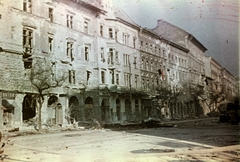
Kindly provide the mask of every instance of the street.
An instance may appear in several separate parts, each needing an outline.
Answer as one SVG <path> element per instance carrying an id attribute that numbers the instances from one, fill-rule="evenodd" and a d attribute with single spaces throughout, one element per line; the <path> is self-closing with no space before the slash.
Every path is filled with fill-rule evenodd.
<path id="1" fill-rule="evenodd" d="M 159 161 L 163 162 L 190 161 L 212 162 L 225 161 L 240 161 L 239 129 L 239 125 L 232 125 L 228 123 L 219 123 L 215 120 L 207 120 L 205 121 L 194 121 L 179 123 L 178 122 L 176 127 L 164 127 L 152 129 L 111 130 L 107 129 L 93 130 L 89 129 L 74 131 L 62 131 L 51 133 L 38 134 L 13 137 L 9 138 L 9 142 L 5 147 L 5 152 L 1 155 L 1 160 L 5 162 L 44 162 L 48 161 L 59 162 L 77 162 L 82 161 L 86 162 L 90 161 L 99 162 L 113 162 L 124 161 L 131 162 L 146 162 Z"/>

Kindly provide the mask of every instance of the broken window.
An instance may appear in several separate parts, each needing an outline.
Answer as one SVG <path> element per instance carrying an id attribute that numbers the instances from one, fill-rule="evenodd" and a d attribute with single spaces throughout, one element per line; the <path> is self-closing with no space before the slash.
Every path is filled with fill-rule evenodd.
<path id="1" fill-rule="evenodd" d="M 71 84 L 75 84 L 76 82 L 75 75 L 75 71 L 73 70 L 69 70 L 69 83 Z"/>
<path id="2" fill-rule="evenodd" d="M 53 9 L 51 8 L 49 8 L 49 21 L 53 22 Z"/>
<path id="3" fill-rule="evenodd" d="M 66 53 L 67 51 L 67 56 L 71 58 L 71 60 L 72 62 L 74 58 L 73 57 L 73 43 L 71 42 L 67 42 L 67 49 Z"/>
<path id="4" fill-rule="evenodd" d="M 30 13 L 32 13 L 32 4 L 31 0 L 23 0 L 23 11 Z"/>
<path id="5" fill-rule="evenodd" d="M 68 14 L 66 15 L 67 21 L 67 27 L 72 29 L 73 27 L 73 16 Z"/>
<path id="6" fill-rule="evenodd" d="M 109 28 L 109 38 L 113 38 L 113 29 L 111 28 Z"/>
<path id="7" fill-rule="evenodd" d="M 23 50 L 24 54 L 23 55 L 24 67 L 27 68 L 31 68 L 32 66 L 32 54 L 33 46 L 32 48 L 33 44 L 33 30 L 25 28 L 23 30 Z"/>

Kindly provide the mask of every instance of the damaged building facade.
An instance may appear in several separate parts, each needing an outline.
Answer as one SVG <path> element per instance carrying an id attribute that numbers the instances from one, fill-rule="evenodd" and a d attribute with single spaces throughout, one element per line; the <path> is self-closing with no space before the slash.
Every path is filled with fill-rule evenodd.
<path id="1" fill-rule="evenodd" d="M 0 5 L 0 21 L 5 23 L 0 28 L 1 39 L 0 44 L 0 64 L 1 70 L 0 95 L 3 107 L 0 114 L 4 116 L 3 123 L 10 125 L 21 125 L 24 121 L 35 117 L 38 112 L 34 101 L 34 94 L 39 93 L 28 78 L 37 63 L 49 70 L 49 79 L 53 82 L 62 76 L 67 76 L 62 82 L 61 86 L 44 90 L 44 102 L 42 108 L 42 123 L 50 125 L 67 124 L 71 118 L 77 121 L 87 121 L 96 120 L 108 123 L 114 123 L 128 121 L 139 121 L 147 117 L 157 117 L 161 108 L 159 92 L 163 85 L 173 92 L 178 93 L 180 88 L 190 84 L 197 85 L 198 88 L 203 89 L 207 86 L 205 78 L 215 79 L 210 73 L 206 78 L 206 67 L 211 67 L 212 61 L 205 59 L 206 48 L 192 35 L 177 27 L 164 21 L 159 20 L 156 28 L 152 29 L 143 28 L 134 22 L 123 12 L 112 5 L 111 1 L 105 0 L 96 1 L 74 0 L 13 0 L 9 1 L 3 0 Z M 196 115 L 207 113 L 202 106 L 196 108 L 194 99 L 189 91 L 185 90 L 181 95 L 175 97 L 175 102 L 168 100 L 167 105 L 171 111 L 171 116 L 175 118 L 186 118 L 189 114 Z M 225 69 L 220 66 L 221 72 L 220 81 L 224 80 L 228 93 L 235 96 L 234 90 L 236 79 Z M 36 78 L 42 75 L 36 75 Z"/>

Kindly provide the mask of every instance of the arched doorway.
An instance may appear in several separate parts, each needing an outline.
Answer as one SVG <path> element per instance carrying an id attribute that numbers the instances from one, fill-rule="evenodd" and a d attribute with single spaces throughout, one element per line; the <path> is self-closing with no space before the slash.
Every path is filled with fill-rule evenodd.
<path id="1" fill-rule="evenodd" d="M 58 97 L 56 96 L 50 96 L 50 98 L 48 100 L 48 116 L 47 123 L 50 124 L 62 124 L 62 107 L 61 103 L 58 102 Z"/>
<path id="2" fill-rule="evenodd" d="M 121 108 L 120 101 L 118 98 L 116 101 L 116 110 L 117 120 L 120 121 L 121 121 Z"/>
<path id="3" fill-rule="evenodd" d="M 69 99 L 69 109 L 66 115 L 68 116 L 68 122 L 70 123 L 74 123 L 72 122 L 77 121 L 81 118 L 79 116 L 80 114 L 79 103 L 77 97 L 73 96 Z"/>
<path id="4" fill-rule="evenodd" d="M 126 116 L 126 120 L 130 120 L 131 114 L 131 104 L 129 99 L 126 99 L 125 102 L 125 110 Z"/>
<path id="5" fill-rule="evenodd" d="M 85 100 L 85 114 L 86 120 L 91 120 L 95 118 L 96 118 L 96 117 L 93 110 L 94 106 L 93 99 L 91 97 L 87 97 Z"/>
<path id="6" fill-rule="evenodd" d="M 32 95 L 31 94 L 27 94 L 24 98 L 22 105 L 22 118 L 23 122 L 24 120 L 28 120 L 36 116 L 36 101 Z"/>

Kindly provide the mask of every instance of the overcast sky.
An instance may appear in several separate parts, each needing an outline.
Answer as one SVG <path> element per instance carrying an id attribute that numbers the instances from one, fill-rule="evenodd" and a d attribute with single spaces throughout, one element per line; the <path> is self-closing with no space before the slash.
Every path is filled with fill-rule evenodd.
<path id="1" fill-rule="evenodd" d="M 234 75 L 239 76 L 238 68 L 239 62 L 239 27 L 240 23 L 239 16 L 239 4 L 238 0 L 112 0 L 114 6 L 118 7 L 124 11 L 132 20 L 143 27 L 146 27 L 151 29 L 155 27 L 158 19 L 162 19 L 171 23 L 177 26 L 194 35 L 208 50 L 207 55 L 212 56 L 216 60 L 224 67 L 230 71 Z"/>

